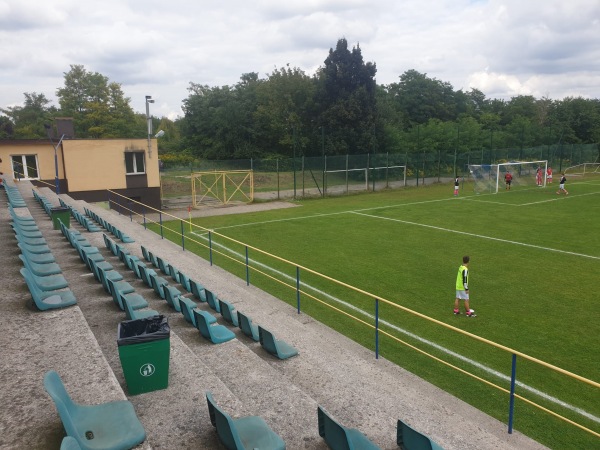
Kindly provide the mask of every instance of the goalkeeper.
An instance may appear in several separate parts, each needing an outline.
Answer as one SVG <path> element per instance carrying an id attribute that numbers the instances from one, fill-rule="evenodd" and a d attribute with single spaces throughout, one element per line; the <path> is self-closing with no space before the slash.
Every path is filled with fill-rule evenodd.
<path id="1" fill-rule="evenodd" d="M 474 310 L 470 308 L 469 289 L 468 282 L 469 274 L 468 267 L 470 260 L 469 256 L 463 256 L 463 264 L 459 268 L 456 281 L 456 295 L 454 309 L 454 315 L 460 315 L 460 300 L 464 300 L 465 313 L 467 317 L 475 317 L 476 315 Z"/>

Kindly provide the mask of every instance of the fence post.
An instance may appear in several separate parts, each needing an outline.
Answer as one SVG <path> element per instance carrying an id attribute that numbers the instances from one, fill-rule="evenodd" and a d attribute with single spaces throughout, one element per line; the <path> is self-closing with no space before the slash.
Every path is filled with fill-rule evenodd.
<path id="1" fill-rule="evenodd" d="M 131 223 L 133 221 L 132 216 L 132 202 L 130 198 L 128 201 L 128 206 L 130 218 Z"/>
<path id="2" fill-rule="evenodd" d="M 211 267 L 213 265 L 212 248 L 212 235 L 210 230 L 208 234 L 209 238 L 209 259 Z"/>
<path id="3" fill-rule="evenodd" d="M 299 315 L 301 310 L 300 303 L 300 270 L 298 266 L 296 266 L 296 285 L 297 305 L 297 312 Z"/>
<path id="4" fill-rule="evenodd" d="M 184 227 L 184 223 L 182 219 L 180 221 L 181 227 L 182 245 L 182 250 L 185 251 L 185 244 Z"/>
<path id="5" fill-rule="evenodd" d="M 143 221 L 145 231 L 147 229 L 146 224 L 145 206 L 145 204 L 142 203 L 142 209 Z"/>
<path id="6" fill-rule="evenodd" d="M 376 297 L 375 300 L 375 347 L 376 359 L 378 359 L 379 355 L 379 301 Z"/>
<path id="7" fill-rule="evenodd" d="M 510 396 L 509 409 L 509 413 L 508 434 L 512 434 L 513 429 L 514 407 L 514 399 L 516 379 L 516 364 L 517 358 L 516 354 L 512 354 L 512 368 L 511 377 Z"/>
<path id="8" fill-rule="evenodd" d="M 250 285 L 249 270 L 249 260 L 248 247 L 246 244 L 245 248 L 245 252 L 246 268 L 246 281 L 248 287 Z"/>
<path id="9" fill-rule="evenodd" d="M 164 239 L 163 227 L 162 220 L 162 214 L 163 213 L 159 212 L 159 219 L 161 234 L 161 239 Z"/>

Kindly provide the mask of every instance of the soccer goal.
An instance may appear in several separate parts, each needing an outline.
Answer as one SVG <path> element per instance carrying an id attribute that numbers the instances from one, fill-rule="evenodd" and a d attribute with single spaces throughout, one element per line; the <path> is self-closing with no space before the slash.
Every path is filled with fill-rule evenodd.
<path id="1" fill-rule="evenodd" d="M 402 165 L 393 165 L 391 166 L 352 168 L 325 171 L 325 183 L 326 189 L 330 194 L 337 188 L 347 193 L 352 190 L 361 190 L 380 189 L 387 188 L 391 186 L 397 187 L 402 186 L 406 186 L 406 166 Z"/>
<path id="2" fill-rule="evenodd" d="M 511 181 L 510 188 L 535 187 L 546 187 L 546 182 L 548 163 L 546 159 L 542 161 L 516 161 L 504 163 L 484 165 L 468 165 L 469 171 L 474 184 L 474 191 L 477 193 L 497 193 L 503 185 L 507 188 L 506 179 L 507 174 L 510 174 Z"/>
<path id="3" fill-rule="evenodd" d="M 573 176 L 580 176 L 584 177 L 587 175 L 600 175 L 600 163 L 585 163 L 569 167 L 564 170 L 565 174 Z"/>

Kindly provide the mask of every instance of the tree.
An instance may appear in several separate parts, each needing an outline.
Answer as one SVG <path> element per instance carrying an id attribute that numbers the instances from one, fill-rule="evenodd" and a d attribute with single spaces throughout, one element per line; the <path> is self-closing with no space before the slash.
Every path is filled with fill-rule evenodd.
<path id="1" fill-rule="evenodd" d="M 361 50 L 358 45 L 350 51 L 346 39 L 342 38 L 338 40 L 335 50 L 331 49 L 323 67 L 318 74 L 319 81 L 318 102 L 320 110 L 319 123 L 326 127 L 329 145 L 328 151 L 335 154 L 350 154 L 365 153 L 374 150 L 374 140 L 376 120 L 376 67 L 374 63 L 364 63 Z"/>
<path id="2" fill-rule="evenodd" d="M 83 65 L 70 65 L 70 71 L 64 74 L 64 87 L 57 89 L 57 94 L 60 106 L 60 113 L 65 116 L 73 117 L 76 137 L 92 137 L 96 138 L 113 137 L 133 137 L 146 135 L 142 131 L 132 128 L 134 113 L 129 103 L 130 99 L 124 96 L 120 84 L 112 82 L 106 77 L 96 72 L 88 72 Z"/>
<path id="3" fill-rule="evenodd" d="M 12 126 L 6 123 L 4 128 L 7 131 L 13 130 L 9 138 L 22 139 L 46 138 L 47 136 L 45 131 L 44 124 L 49 122 L 56 113 L 56 107 L 49 106 L 50 102 L 44 94 L 32 93 L 24 93 L 25 101 L 23 106 L 19 106 L 9 107 L 0 111 L 7 116 Z"/>
<path id="4" fill-rule="evenodd" d="M 405 114 L 413 124 L 424 124 L 430 119 L 438 119 L 442 121 L 452 121 L 457 119 L 457 96 L 450 84 L 427 76 L 415 70 L 408 70 L 400 76 L 400 82 L 391 84 L 388 88 L 390 93 L 396 100 L 397 108 Z M 461 109 L 465 108 L 464 104 L 466 100 L 464 94 L 459 98 L 462 102 Z"/>

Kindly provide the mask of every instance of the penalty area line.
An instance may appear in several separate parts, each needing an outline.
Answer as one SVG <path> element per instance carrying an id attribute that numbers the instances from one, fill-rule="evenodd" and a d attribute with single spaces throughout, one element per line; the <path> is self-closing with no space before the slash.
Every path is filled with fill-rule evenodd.
<path id="1" fill-rule="evenodd" d="M 401 223 L 417 226 L 453 233 L 484 239 L 505 243 L 539 249 L 542 250 L 560 253 L 592 259 L 600 260 L 600 257 L 596 256 L 579 253 L 531 244 L 488 236 L 440 227 L 432 225 L 424 224 L 398 219 L 390 218 L 357 212 L 352 212 L 355 214 L 376 219 L 386 220 Z"/>

